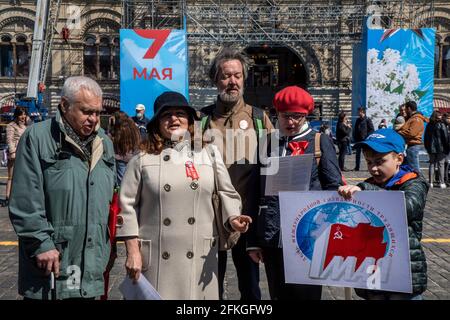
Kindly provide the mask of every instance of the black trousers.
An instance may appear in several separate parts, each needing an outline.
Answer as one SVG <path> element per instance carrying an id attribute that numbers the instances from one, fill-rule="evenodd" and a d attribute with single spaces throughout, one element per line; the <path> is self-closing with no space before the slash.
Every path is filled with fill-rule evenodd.
<path id="1" fill-rule="evenodd" d="M 263 248 L 263 255 L 265 268 L 267 277 L 270 296 L 272 300 L 321 300 L 322 286 L 313 285 L 291 284 L 285 283 L 285 279 L 283 257 L 283 253 L 282 248 L 267 248 Z"/>
<path id="2" fill-rule="evenodd" d="M 355 163 L 355 170 L 359 170 L 360 168 L 361 157 L 362 149 L 359 145 L 358 147 L 355 147 L 356 152 Z"/>
<path id="3" fill-rule="evenodd" d="M 241 295 L 240 300 L 261 300 L 261 293 L 259 285 L 259 264 L 253 262 L 246 251 L 246 238 L 244 234 L 242 234 L 236 245 L 231 249 L 233 262 L 235 266 L 238 282 L 238 287 Z M 220 299 L 223 300 L 223 292 L 224 290 L 223 285 L 227 262 L 227 251 L 219 251 L 218 258 L 218 267 L 219 295 Z"/>
<path id="4" fill-rule="evenodd" d="M 348 144 L 350 144 L 346 141 L 344 142 L 338 142 L 339 154 L 338 161 L 340 169 L 340 170 L 344 170 L 345 160 L 345 156 L 347 152 Z"/>

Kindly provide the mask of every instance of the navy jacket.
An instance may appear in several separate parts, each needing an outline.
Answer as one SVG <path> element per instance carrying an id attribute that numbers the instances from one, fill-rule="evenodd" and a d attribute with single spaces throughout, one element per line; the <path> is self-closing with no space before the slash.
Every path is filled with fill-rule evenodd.
<path id="1" fill-rule="evenodd" d="M 424 144 L 425 148 L 429 154 L 449 154 L 449 135 L 448 130 L 445 124 L 441 122 L 436 122 L 432 123 L 430 122 L 427 126 L 425 131 L 424 138 Z"/>
<path id="2" fill-rule="evenodd" d="M 149 119 L 145 117 L 140 119 L 135 116 L 133 116 L 132 119 L 135 123 L 138 128 L 141 135 L 141 139 L 144 140 L 148 139 L 147 138 L 147 126 L 150 121 Z"/>
<path id="3" fill-rule="evenodd" d="M 355 126 L 353 133 L 354 134 L 353 138 L 355 142 L 359 142 L 364 140 L 374 131 L 374 127 L 372 121 L 368 118 L 365 115 L 364 118 L 359 117 L 356 119 Z"/>
<path id="4" fill-rule="evenodd" d="M 281 247 L 280 226 L 280 213 L 278 196 L 265 196 L 261 198 L 260 207 L 260 211 L 254 223 L 256 227 L 253 232 L 248 235 L 248 240 L 247 247 Z M 310 186 L 310 190 L 336 190 L 342 184 L 342 176 L 339 168 L 335 149 L 332 141 L 327 135 L 321 134 L 320 147 L 322 153 L 319 164 L 319 166 L 314 158 L 312 168 Z M 278 152 L 280 156 L 290 156 L 292 152 L 288 147 L 288 143 L 292 141 L 308 141 L 309 143 L 304 153 L 310 153 L 314 154 L 315 148 L 315 131 L 309 127 L 304 132 L 295 136 L 280 139 Z M 260 184 L 264 187 L 265 183 Z M 270 149 L 268 154 L 271 154 Z"/>

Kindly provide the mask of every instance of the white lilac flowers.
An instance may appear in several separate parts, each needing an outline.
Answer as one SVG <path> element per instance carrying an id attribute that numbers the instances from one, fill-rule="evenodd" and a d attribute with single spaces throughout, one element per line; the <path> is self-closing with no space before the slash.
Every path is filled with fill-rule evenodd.
<path id="1" fill-rule="evenodd" d="M 375 49 L 370 49 L 367 54 L 367 116 L 374 121 L 384 118 L 391 122 L 398 111 L 400 105 L 407 101 L 413 100 L 417 102 L 422 97 L 419 90 L 420 80 L 417 68 L 414 64 L 410 64 L 402 65 L 399 50 L 387 49 L 383 52 L 382 59 L 378 59 L 379 51 Z"/>

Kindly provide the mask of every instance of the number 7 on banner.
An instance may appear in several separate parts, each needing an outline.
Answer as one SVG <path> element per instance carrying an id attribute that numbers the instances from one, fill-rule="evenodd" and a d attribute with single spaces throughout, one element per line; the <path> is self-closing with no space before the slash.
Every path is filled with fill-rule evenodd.
<path id="1" fill-rule="evenodd" d="M 140 36 L 147 39 L 154 39 L 153 43 L 152 44 L 147 51 L 143 58 L 144 59 L 153 59 L 159 51 L 160 49 L 163 45 L 169 35 L 171 31 L 171 30 L 166 29 L 162 30 L 151 30 L 135 29 L 134 31 Z"/>

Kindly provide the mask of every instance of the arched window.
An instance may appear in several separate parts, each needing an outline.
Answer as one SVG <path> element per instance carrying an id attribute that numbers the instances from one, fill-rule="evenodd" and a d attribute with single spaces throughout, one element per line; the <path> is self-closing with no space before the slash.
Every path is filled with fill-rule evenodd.
<path id="1" fill-rule="evenodd" d="M 88 36 L 85 41 L 84 54 L 84 74 L 99 79 L 118 79 L 119 71 L 120 52 L 119 47 L 120 43 L 117 37 L 112 43 L 108 37 L 102 37 L 98 43 L 93 36 Z"/>
<path id="2" fill-rule="evenodd" d="M 447 31 L 445 31 L 440 34 L 436 34 L 435 57 L 435 70 L 434 74 L 435 78 L 440 79 L 450 79 L 450 36 Z M 440 26 L 442 25 L 438 25 L 438 33 L 441 28 L 445 30 L 447 29 Z"/>
<path id="3" fill-rule="evenodd" d="M 25 77 L 29 76 L 29 65 L 30 63 L 29 46 L 26 42 L 27 38 L 23 35 L 20 35 L 16 37 L 16 76 L 19 77 Z"/>
<path id="4" fill-rule="evenodd" d="M 115 38 L 113 42 L 113 48 L 114 52 L 113 59 L 113 78 L 118 79 L 120 74 L 120 43 L 119 38 Z"/>
<path id="5" fill-rule="evenodd" d="M 450 36 L 449 36 L 447 37 L 446 37 L 443 44 L 442 55 L 442 78 L 450 78 Z"/>
<path id="6" fill-rule="evenodd" d="M 439 74 L 440 74 L 439 70 L 440 66 L 439 68 L 440 62 L 439 64 L 440 58 L 440 47 L 439 43 L 441 42 L 441 38 L 437 35 L 436 36 L 435 50 L 434 69 L 434 76 L 435 78 L 439 78 L 440 77 Z"/>
<path id="7" fill-rule="evenodd" d="M 13 77 L 14 75 L 13 70 L 14 70 L 13 66 L 14 64 L 13 51 L 13 47 L 11 41 L 11 37 L 7 35 L 4 35 L 0 37 L 0 77 Z"/>
<path id="8" fill-rule="evenodd" d="M 111 49 L 110 42 L 108 38 L 102 38 L 100 39 L 99 50 L 99 60 L 100 78 L 103 79 L 107 79 L 111 78 Z"/>
<path id="9" fill-rule="evenodd" d="M 85 41 L 84 48 L 84 75 L 90 76 L 96 78 L 98 74 L 97 63 L 97 50 L 96 41 L 94 37 L 90 36 L 88 36 Z"/>

